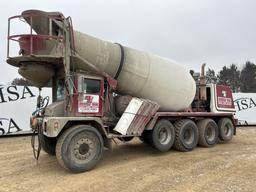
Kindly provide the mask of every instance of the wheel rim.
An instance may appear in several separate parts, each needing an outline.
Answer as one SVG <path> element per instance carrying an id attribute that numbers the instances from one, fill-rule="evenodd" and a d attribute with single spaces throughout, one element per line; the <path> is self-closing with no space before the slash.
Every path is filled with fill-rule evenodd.
<path id="1" fill-rule="evenodd" d="M 90 147 L 89 146 L 88 144 L 84 143 L 80 145 L 79 148 L 79 154 L 84 155 L 89 152 Z"/>
<path id="2" fill-rule="evenodd" d="M 184 132 L 183 138 L 186 144 L 188 144 L 188 145 L 193 143 L 194 139 L 194 134 L 193 129 L 189 128 L 187 128 Z"/>
<path id="3" fill-rule="evenodd" d="M 230 136 L 232 131 L 230 130 L 232 130 L 231 125 L 227 123 L 224 127 L 223 130 L 223 131 L 226 136 Z"/>
<path id="4" fill-rule="evenodd" d="M 166 127 L 163 127 L 159 129 L 158 139 L 160 143 L 164 145 L 169 143 L 171 139 L 172 135 L 171 134 L 171 130 Z"/>
<path id="5" fill-rule="evenodd" d="M 206 139 L 209 141 L 213 141 L 215 138 L 215 132 L 214 127 L 210 126 L 208 126 L 206 130 Z"/>
<path id="6" fill-rule="evenodd" d="M 97 152 L 97 146 L 96 148 L 97 143 L 96 139 L 91 135 L 89 134 L 85 134 L 87 135 L 84 135 L 80 138 L 75 139 L 72 149 L 73 153 L 72 154 L 77 160 L 83 162 L 81 163 L 86 163 L 92 160 L 96 154 Z"/>

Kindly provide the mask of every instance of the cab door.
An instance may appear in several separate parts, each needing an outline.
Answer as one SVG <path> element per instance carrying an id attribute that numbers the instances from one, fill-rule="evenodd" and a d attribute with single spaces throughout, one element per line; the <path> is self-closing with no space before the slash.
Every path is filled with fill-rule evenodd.
<path id="1" fill-rule="evenodd" d="M 103 88 L 104 84 L 102 79 L 95 79 L 91 78 L 83 77 L 80 76 L 78 83 L 78 95 L 77 112 L 85 116 L 102 116 L 103 114 L 103 102 Z"/>

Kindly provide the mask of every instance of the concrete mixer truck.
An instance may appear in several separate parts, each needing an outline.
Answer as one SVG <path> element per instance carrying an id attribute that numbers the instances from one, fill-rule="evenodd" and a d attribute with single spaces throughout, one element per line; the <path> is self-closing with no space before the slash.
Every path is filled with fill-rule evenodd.
<path id="1" fill-rule="evenodd" d="M 110 148 L 113 140 L 118 139 L 124 142 L 128 142 L 134 137 L 138 137 L 145 143 L 162 152 L 168 152 L 171 148 L 185 152 L 192 151 L 197 145 L 205 147 L 213 147 L 218 141 L 229 142 L 236 133 L 235 120 L 233 116 L 235 112 L 231 90 L 226 86 L 211 84 L 206 84 L 203 64 L 201 74 L 196 73 L 192 74 L 182 65 L 174 61 L 141 51 L 126 47 L 120 44 L 107 42 L 77 31 L 73 30 L 72 20 L 59 12 L 47 12 L 36 10 L 28 10 L 19 15 L 8 18 L 8 40 L 7 63 L 16 67 L 21 75 L 39 88 L 39 94 L 36 106 L 36 110 L 31 118 L 31 129 L 38 133 L 38 137 L 32 137 L 32 143 L 37 159 L 41 148 L 50 155 L 56 155 L 57 160 L 61 166 L 73 172 L 81 172 L 91 170 L 102 158 L 104 148 Z M 12 27 L 14 20 L 20 21 L 28 27 L 28 32 L 17 34 L 12 34 Z M 40 94 L 40 90 L 48 84 L 52 84 L 52 104 L 49 103 L 49 97 L 43 98 Z M 35 148 L 35 138 L 40 142 Z M 13 49 L 16 42 L 18 49 Z"/>

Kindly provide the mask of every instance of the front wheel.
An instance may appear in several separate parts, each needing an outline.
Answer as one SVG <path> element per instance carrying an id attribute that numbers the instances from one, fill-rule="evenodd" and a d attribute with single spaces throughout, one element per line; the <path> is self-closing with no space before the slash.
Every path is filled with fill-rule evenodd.
<path id="1" fill-rule="evenodd" d="M 93 169 L 96 165 L 101 159 L 103 155 L 103 141 L 102 137 L 98 131 L 94 128 L 90 126 L 86 125 L 79 125 L 71 127 L 64 132 L 62 134 L 58 139 L 56 147 L 56 155 L 57 159 L 61 166 L 73 172 L 82 172 L 87 171 Z"/>

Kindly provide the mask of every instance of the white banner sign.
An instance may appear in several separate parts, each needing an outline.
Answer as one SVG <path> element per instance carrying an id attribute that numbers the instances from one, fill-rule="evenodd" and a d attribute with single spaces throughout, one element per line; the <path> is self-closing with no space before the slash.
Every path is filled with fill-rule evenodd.
<path id="1" fill-rule="evenodd" d="M 235 108 L 236 106 L 236 117 L 239 121 L 239 124 L 244 125 L 256 125 L 256 93 L 233 93 Z"/>
<path id="2" fill-rule="evenodd" d="M 20 86 L 16 86 L 12 85 L 6 86 L 1 85 L 0 88 L 0 135 L 4 135 L 17 134 L 27 133 L 31 132 L 30 125 L 30 118 L 32 114 L 36 109 L 37 97 L 39 92 L 38 88 L 34 87 Z M 41 94 L 43 97 L 47 96 L 51 97 L 51 88 L 43 88 Z M 51 98 L 50 100 L 51 103 Z"/>
<path id="3" fill-rule="evenodd" d="M 31 132 L 30 125 L 30 118 L 32 114 L 36 109 L 36 105 L 38 93 L 39 93 L 38 88 L 34 87 L 20 86 L 16 86 L 12 85 L 6 86 L 1 85 L 0 88 L 0 135 L 4 135 L 17 134 L 27 133 Z M 256 93 L 234 93 L 233 96 L 236 109 L 236 117 L 239 121 L 240 124 L 247 125 L 256 124 Z M 43 88 L 41 94 L 44 97 L 49 96 L 51 99 L 51 88 Z"/>

